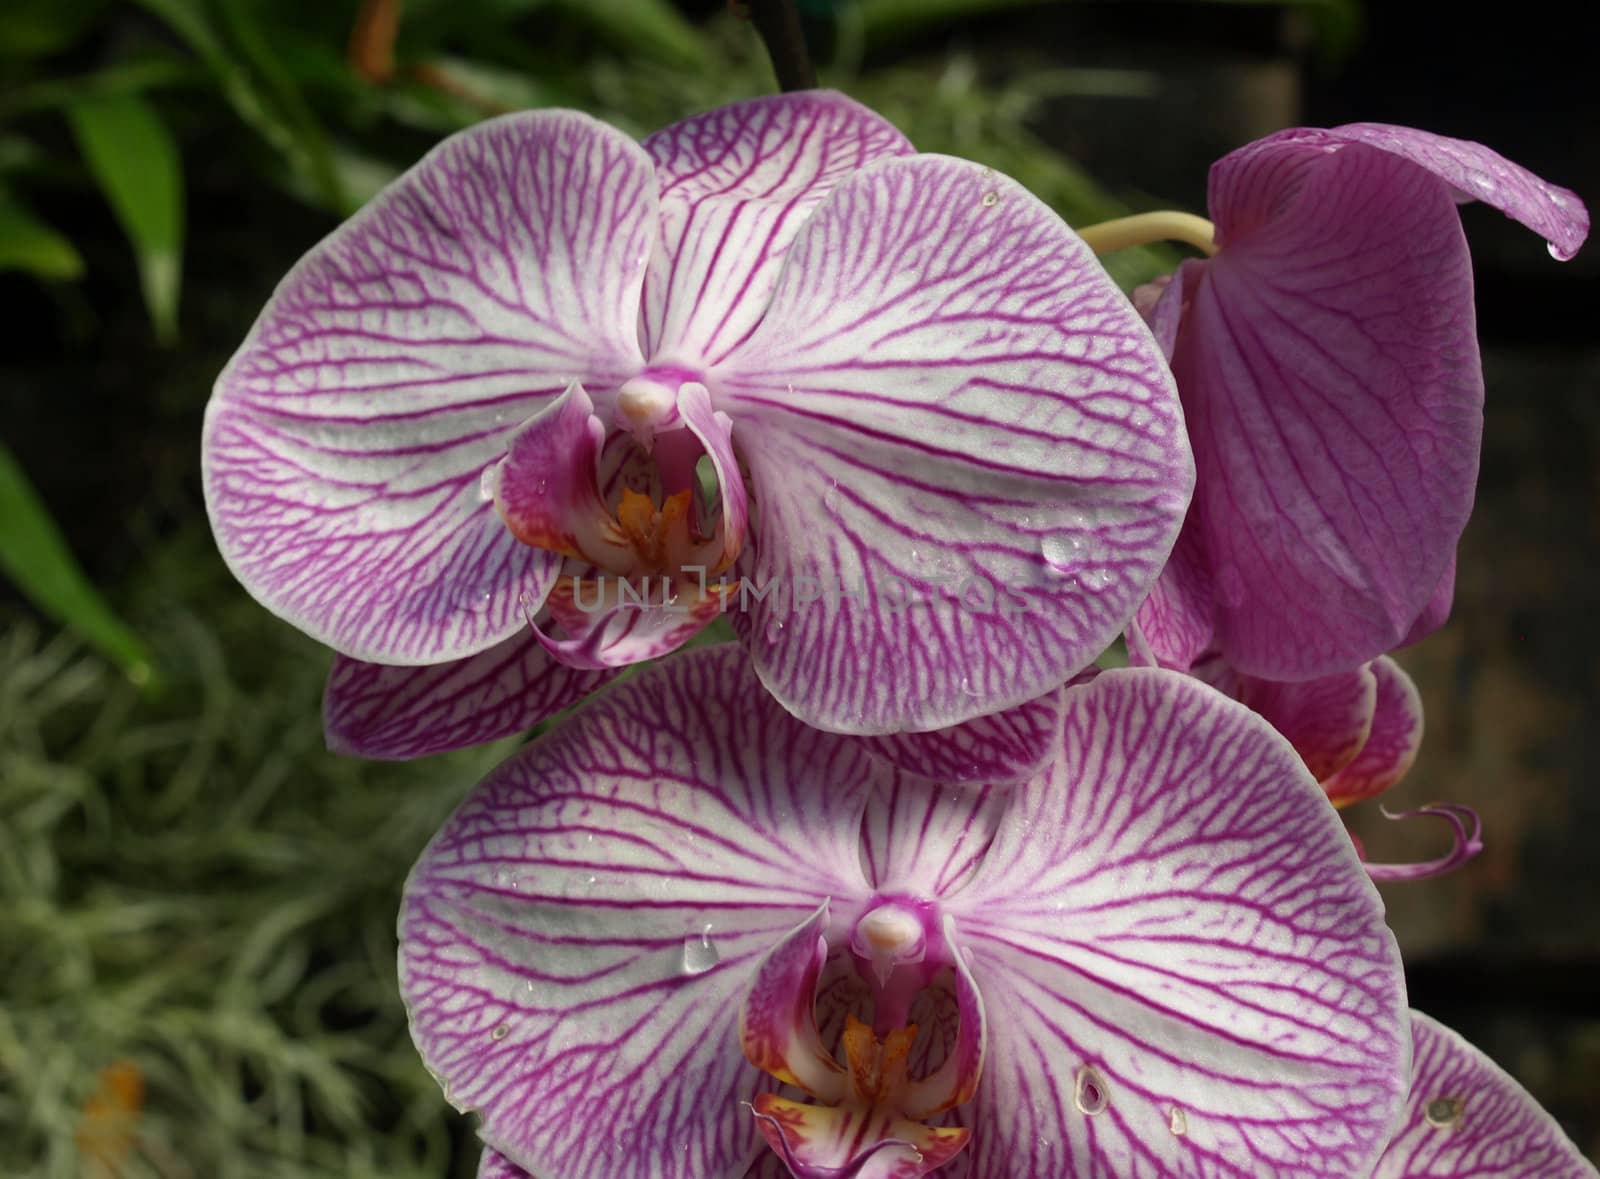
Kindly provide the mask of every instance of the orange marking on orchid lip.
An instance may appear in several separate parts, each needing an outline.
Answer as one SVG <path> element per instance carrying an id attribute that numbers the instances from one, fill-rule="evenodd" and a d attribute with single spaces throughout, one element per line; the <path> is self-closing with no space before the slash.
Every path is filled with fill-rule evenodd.
<path id="1" fill-rule="evenodd" d="M 624 536 L 644 565 L 654 572 L 664 572 L 682 564 L 689 548 L 688 524 L 691 494 L 687 489 L 666 497 L 659 510 L 648 496 L 631 489 L 624 489 L 617 511 L 617 521 Z"/>
<path id="2" fill-rule="evenodd" d="M 880 1044 L 869 1027 L 851 1015 L 846 1016 L 846 1027 L 841 1037 L 853 1086 L 859 1099 L 866 1104 L 893 1100 L 906 1083 L 908 1058 L 915 1041 L 917 1025 L 908 1025 L 890 1032 Z"/>
<path id="3" fill-rule="evenodd" d="M 84 1164 L 83 1174 L 88 1179 L 100 1179 L 116 1175 L 132 1151 L 135 1141 L 135 1125 L 144 1102 L 145 1088 L 142 1074 L 131 1061 L 115 1061 L 100 1071 L 98 1087 L 85 1103 L 74 1138 L 75 1144 Z"/>

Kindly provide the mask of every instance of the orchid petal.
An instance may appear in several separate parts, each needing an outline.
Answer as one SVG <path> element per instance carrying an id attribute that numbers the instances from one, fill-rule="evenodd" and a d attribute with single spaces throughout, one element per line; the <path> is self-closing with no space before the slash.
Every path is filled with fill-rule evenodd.
<path id="1" fill-rule="evenodd" d="M 1372 1173 L 1375 1179 L 1595 1179 L 1597 1172 L 1554 1120 L 1517 1081 L 1457 1033 L 1418 1011 L 1410 1012 L 1414 1048 L 1411 1092 L 1402 1125 Z"/>
<path id="2" fill-rule="evenodd" d="M 712 463 L 718 485 L 720 501 L 722 551 L 719 560 L 711 569 L 702 571 L 714 575 L 728 569 L 742 549 L 748 524 L 748 506 L 746 490 L 731 443 L 733 423 L 727 415 L 713 410 L 708 392 L 703 384 L 689 383 L 679 393 L 678 409 L 689 431 L 698 439 Z"/>
<path id="3" fill-rule="evenodd" d="M 635 554 L 620 530 L 601 490 L 601 458 L 607 432 L 583 386 L 574 382 L 562 396 L 521 426 L 511 439 L 504 458 L 493 468 L 492 489 L 495 508 L 511 534 L 524 544 L 584 561 L 615 573 L 630 573 Z"/>
<path id="4" fill-rule="evenodd" d="M 822 1044 L 816 1020 L 818 981 L 827 956 L 828 906 L 826 900 L 812 916 L 783 938 L 761 962 L 740 1012 L 740 1039 L 746 1059 L 762 1071 L 828 1102 L 839 1102 L 847 1093 L 845 1071 Z"/>
<path id="5" fill-rule="evenodd" d="M 966 1145 L 970 1132 L 963 1128 L 935 1128 L 880 1112 L 801 1103 L 767 1093 L 759 1096 L 753 1107 L 761 1133 L 795 1179 L 919 1179 L 943 1167 Z"/>
<path id="6" fill-rule="evenodd" d="M 1289 744 L 1253 713 L 1188 677 L 1163 670 L 1112 670 L 1068 694 L 1064 754 L 1043 778 L 1022 787 L 974 881 L 942 905 L 955 919 L 991 1017 L 984 1081 L 963 1123 L 973 1128 L 969 1173 L 989 1179 L 1051 1175 L 1117 1179 L 1184 1174 L 1237 1177 L 1365 1175 L 1374 1163 L 1405 1098 L 1410 1049 L 1399 955 L 1376 894 L 1333 812 Z"/>
<path id="7" fill-rule="evenodd" d="M 1470 259 L 1449 192 L 1412 163 L 1357 143 L 1303 160 L 1300 149 L 1235 153 L 1213 169 L 1213 212 L 1234 233 L 1195 285 L 1173 362 L 1193 441 L 1199 481 L 1188 527 L 1199 531 L 1214 590 L 1217 642 L 1222 655 L 1243 673 L 1292 681 L 1333 674 L 1398 646 L 1428 602 L 1449 562 L 1472 504 L 1482 426 L 1483 385 L 1475 335 Z"/>
<path id="8" fill-rule="evenodd" d="M 659 178 L 661 235 L 645 284 L 641 330 L 646 354 L 699 365 L 714 365 L 750 333 L 766 309 L 788 247 L 810 213 L 839 180 L 874 160 L 912 153 L 911 143 L 886 120 L 840 93 L 813 91 L 760 98 L 725 106 L 660 130 L 643 141 Z"/>
<path id="9" fill-rule="evenodd" d="M 1188 670 L 1214 642 L 1214 600 L 1208 564 L 1198 530 L 1186 527 L 1179 536 L 1169 560 L 1148 597 L 1138 609 L 1134 624 L 1144 645 L 1137 658 L 1154 658 L 1157 665 L 1176 670 Z M 1130 660 L 1136 655 L 1130 645 Z"/>
<path id="10" fill-rule="evenodd" d="M 967 884 L 988 852 L 997 828 L 1011 801 L 1011 792 L 991 786 L 975 788 L 944 787 L 920 778 L 897 775 L 869 796 L 861 825 L 861 860 L 869 883 L 879 893 L 939 898 L 949 896 Z"/>
<path id="11" fill-rule="evenodd" d="M 1374 715 L 1379 703 L 1378 677 L 1368 664 L 1353 671 L 1292 684 L 1240 676 L 1239 700 L 1269 722 L 1281 734 L 1289 739 L 1319 783 L 1349 765 L 1369 744 L 1375 725 Z"/>
<path id="12" fill-rule="evenodd" d="M 491 1148 L 486 1147 L 481 1155 L 476 1179 L 532 1179 L 528 1172 L 517 1166 L 503 1155 Z"/>
<path id="13" fill-rule="evenodd" d="M 1059 690 L 1016 707 L 930 732 L 902 733 L 861 739 L 869 751 L 908 773 L 939 782 L 1007 784 L 1024 780 L 1039 771 L 1058 752 L 1062 707 Z"/>
<path id="14" fill-rule="evenodd" d="M 1483 850 L 1481 819 L 1472 808 L 1460 804 L 1446 803 L 1432 803 L 1410 811 L 1396 813 L 1380 808 L 1385 818 L 1396 821 L 1424 818 L 1440 819 L 1451 825 L 1453 842 L 1451 850 L 1443 856 L 1430 861 L 1406 864 L 1397 864 L 1365 862 L 1364 866 L 1373 881 L 1385 883 L 1414 881 L 1432 878 L 1447 874 L 1466 864 Z"/>
<path id="15" fill-rule="evenodd" d="M 1017 183 L 968 162 L 935 155 L 877 162 L 839 183 L 797 235 L 766 318 L 750 339 L 707 379 L 737 421 L 761 513 L 755 586 L 772 595 L 752 605 L 752 656 L 764 684 L 788 707 L 815 725 L 863 735 L 943 727 L 1035 699 L 1089 663 L 1114 637 L 1150 588 L 1172 545 L 1192 486 L 1191 462 L 1169 374 L 1147 329 L 1081 240 Z"/>
<path id="16" fill-rule="evenodd" d="M 726 608 L 723 588 L 710 584 L 703 593 L 694 585 L 674 587 L 669 578 L 648 578 L 638 585 L 613 577 L 597 581 L 571 576 L 560 579 L 545 602 L 551 618 L 560 625 L 565 637 L 557 638 L 537 623 L 533 627 L 536 638 L 554 660 L 572 669 L 596 670 L 615 669 L 646 661 L 673 652 L 699 633 Z"/>
<path id="17" fill-rule="evenodd" d="M 496 771 L 473 793 L 430 844 L 408 882 L 401 917 L 401 988 L 422 1057 L 455 1105 L 480 1112 L 484 1140 L 530 1173 L 573 1179 L 614 1179 L 619 1173 L 657 1179 L 698 1179 L 735 1173 L 753 1160 L 761 1142 L 741 1104 L 764 1084 L 739 1050 L 738 1011 L 763 956 L 825 900 L 863 894 L 857 845 L 863 796 L 883 774 L 854 742 L 814 731 L 763 700 L 743 652 L 711 646 L 653 667 L 619 685 Z"/>
<path id="18" fill-rule="evenodd" d="M 1547 239 L 1552 256 L 1564 261 L 1574 256 L 1587 236 L 1590 216 L 1574 192 L 1547 182 L 1478 143 L 1445 137 L 1408 127 L 1375 123 L 1356 123 L 1329 129 L 1293 128 L 1259 140 L 1217 162 L 1211 176 L 1211 206 L 1216 215 L 1218 245 L 1225 245 L 1225 238 L 1273 215 L 1277 198 L 1271 185 L 1294 183 L 1287 178 L 1263 185 L 1260 173 L 1267 168 L 1292 173 L 1325 154 L 1340 152 L 1352 145 L 1364 145 L 1403 160 L 1449 186 L 1456 201 L 1483 201 Z"/>
<path id="19" fill-rule="evenodd" d="M 1452 556 L 1433 594 L 1402 640 L 1400 646 L 1408 646 L 1420 641 L 1440 628 L 1446 623 L 1452 610 L 1456 577 L 1456 558 Z"/>
<path id="20" fill-rule="evenodd" d="M 1150 327 L 1164 355 L 1170 360 L 1174 353 L 1183 315 L 1187 308 L 1192 290 L 1204 271 L 1204 262 L 1196 259 L 1186 259 L 1175 271 L 1135 288 L 1131 296 L 1134 305 Z"/>
<path id="21" fill-rule="evenodd" d="M 460 660 L 424 667 L 395 667 L 335 657 L 324 694 L 324 726 L 329 748 L 335 752 L 385 760 L 402 760 L 479 744 L 522 732 L 576 704 L 609 681 L 611 674 L 571 670 L 549 658 L 532 631 L 525 631 L 486 651 Z"/>
<path id="22" fill-rule="evenodd" d="M 911 1082 L 901 1103 L 901 1112 L 914 1121 L 925 1121 L 970 1101 L 979 1088 L 987 1049 L 987 1020 L 982 996 L 959 946 L 953 920 L 946 916 L 942 928 L 945 944 L 951 950 L 955 998 L 959 1015 L 955 1043 L 938 1068 L 920 1080 Z"/>
<path id="23" fill-rule="evenodd" d="M 582 113 L 532 112 L 491 120 L 450 138 L 305 257 L 286 277 L 216 385 L 207 413 L 202 456 L 208 510 L 222 553 L 239 580 L 269 609 L 347 656 L 389 664 L 423 664 L 467 657 L 505 640 L 524 624 L 521 596 L 541 599 L 556 571 L 555 558 L 517 543 L 479 494 L 481 473 L 503 453 L 518 426 L 574 381 L 609 389 L 641 363 L 635 329 L 645 261 L 656 228 L 654 179 L 648 155 L 627 137 Z"/>
<path id="24" fill-rule="evenodd" d="M 1374 796 L 1387 790 L 1401 780 L 1415 761 L 1423 735 L 1423 714 L 1421 697 L 1409 675 L 1390 657 L 1383 656 L 1369 664 L 1376 688 L 1370 733 L 1356 757 L 1330 776 L 1318 775 L 1327 796 L 1339 806 Z"/>

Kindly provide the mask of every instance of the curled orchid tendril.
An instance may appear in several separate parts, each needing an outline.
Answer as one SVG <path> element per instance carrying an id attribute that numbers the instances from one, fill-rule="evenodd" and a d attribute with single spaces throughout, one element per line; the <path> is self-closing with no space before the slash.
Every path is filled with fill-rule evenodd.
<path id="1" fill-rule="evenodd" d="M 1420 880 L 1444 875 L 1464 865 L 1483 850 L 1481 818 L 1471 807 L 1452 803 L 1431 803 L 1415 810 L 1395 813 L 1380 805 L 1380 812 L 1389 820 L 1404 820 L 1420 817 L 1434 817 L 1447 821 L 1453 828 L 1455 843 L 1450 853 L 1436 859 L 1414 864 L 1364 864 L 1373 881 L 1384 882 Z"/>

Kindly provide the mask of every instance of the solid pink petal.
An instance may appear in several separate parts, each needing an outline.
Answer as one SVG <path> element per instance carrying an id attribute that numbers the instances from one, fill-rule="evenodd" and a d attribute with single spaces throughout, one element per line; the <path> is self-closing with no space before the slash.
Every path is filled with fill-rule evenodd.
<path id="1" fill-rule="evenodd" d="M 1217 164 L 1213 213 L 1235 231 L 1196 282 L 1173 362 L 1193 442 L 1198 476 L 1188 527 L 1199 531 L 1215 598 L 1216 640 L 1222 654 L 1242 673 L 1294 681 L 1337 673 L 1397 646 L 1423 611 L 1450 561 L 1473 500 L 1482 423 L 1482 379 L 1475 334 L 1470 259 L 1449 191 L 1416 165 L 1357 143 L 1334 151 L 1259 153 Z"/>
<path id="2" fill-rule="evenodd" d="M 1314 777 L 1321 783 L 1351 763 L 1368 744 L 1375 727 L 1374 715 L 1379 702 L 1378 679 L 1369 664 L 1348 672 L 1292 684 L 1240 676 L 1239 699 L 1290 740 Z"/>
<path id="3" fill-rule="evenodd" d="M 1418 642 L 1443 626 L 1448 620 L 1453 604 L 1456 575 L 1456 561 L 1453 555 L 1433 594 L 1400 643 L 1402 647 Z"/>
<path id="4" fill-rule="evenodd" d="M 609 681 L 612 673 L 572 670 L 551 659 L 530 629 L 526 629 L 497 646 L 465 659 L 420 668 L 371 664 L 336 655 L 326 686 L 323 705 L 324 728 L 329 748 L 334 752 L 385 760 L 402 760 L 479 744 L 522 732 L 578 703 Z"/>
<path id="5" fill-rule="evenodd" d="M 506 528 L 523 544 L 586 561 L 603 569 L 627 574 L 635 563 L 634 552 L 617 525 L 600 486 L 601 460 L 607 434 L 584 387 L 574 383 L 564 394 L 521 427 L 511 439 L 504 458 L 493 468 L 491 484 L 495 507 Z"/>
<path id="6" fill-rule="evenodd" d="M 1553 1119 L 1517 1081 L 1457 1033 L 1418 1011 L 1410 1012 L 1414 1048 L 1411 1093 L 1401 1126 L 1373 1173 L 1373 1179 L 1593 1179 L 1598 1173 Z"/>
<path id="7" fill-rule="evenodd" d="M 653 358 L 703 366 L 719 363 L 754 327 L 766 310 L 787 250 L 804 220 L 837 182 L 873 160 L 912 153 L 912 146 L 887 120 L 839 93 L 811 91 L 754 99 L 725 106 L 665 128 L 644 140 L 659 176 L 661 235 L 645 285 L 642 330 L 644 352 Z"/>
<path id="8" fill-rule="evenodd" d="M 1191 485 L 1190 460 L 1170 376 L 1147 328 L 1083 243 L 1049 209 L 1011 180 L 971 163 L 934 155 L 878 162 L 841 182 L 817 209 L 792 245 L 770 311 L 752 338 L 707 378 L 716 399 L 737 421 L 760 512 L 754 583 L 772 596 L 751 605 L 752 655 L 764 683 L 785 705 L 814 725 L 864 735 L 939 728 L 1020 704 L 1058 686 L 1102 651 L 1144 598 L 1171 549 Z"/>
<path id="9" fill-rule="evenodd" d="M 1020 788 L 974 881 L 942 904 L 954 919 L 990 1016 L 988 1054 L 979 1093 L 961 1121 L 973 1129 L 968 1175 L 985 1179 L 1128 1179 L 1133 1176 L 1202 1175 L 1232 1179 L 1367 1175 L 1405 1101 L 1410 1050 L 1399 956 L 1377 896 L 1337 818 L 1290 745 L 1251 712 L 1190 678 L 1162 670 L 1112 670 L 1068 694 L 1064 754 L 1043 777 Z"/>
<path id="10" fill-rule="evenodd" d="M 938 782 L 1008 784 L 1031 776 L 1058 752 L 1061 717 L 1061 694 L 1058 690 L 1014 708 L 933 731 L 895 734 L 861 739 L 868 750 L 906 772 Z"/>
<path id="11" fill-rule="evenodd" d="M 661 1179 L 696 1179 L 738 1173 L 764 1148 L 744 1102 L 767 1085 L 739 1049 L 738 1012 L 763 956 L 825 899 L 864 901 L 858 846 L 863 795 L 882 773 L 854 742 L 809 729 L 765 699 L 741 649 L 726 646 L 699 649 L 630 678 L 505 764 L 473 793 L 430 844 L 408 881 L 400 920 L 402 992 L 421 1054 L 455 1106 L 479 1113 L 485 1142 L 534 1175 L 589 1179 L 645 1174 Z"/>
<path id="12" fill-rule="evenodd" d="M 1338 152 L 1349 145 L 1366 145 L 1409 163 L 1450 187 L 1456 201 L 1483 201 L 1547 239 L 1552 256 L 1564 260 L 1574 256 L 1587 236 L 1590 216 L 1574 192 L 1545 181 L 1481 144 L 1442 136 L 1404 126 L 1358 122 L 1330 129 L 1291 128 L 1250 144 L 1219 161 L 1211 174 L 1210 204 L 1216 218 L 1218 245 L 1226 245 L 1225 239 L 1273 216 L 1279 196 L 1273 189 L 1283 181 L 1262 182 L 1262 168 L 1294 172 L 1319 155 Z"/>
<path id="13" fill-rule="evenodd" d="M 1411 678 L 1393 659 L 1383 656 L 1369 665 L 1375 680 L 1376 695 L 1370 733 L 1357 756 L 1333 775 L 1321 778 L 1323 788 L 1329 799 L 1343 805 L 1379 794 L 1399 782 L 1409 770 L 1419 751 L 1424 724 L 1421 698 Z"/>
<path id="14" fill-rule="evenodd" d="M 479 493 L 483 470 L 499 459 L 518 426 L 574 381 L 609 390 L 638 365 L 637 316 L 645 262 L 657 229 L 655 183 L 648 155 L 620 133 L 576 111 L 506 115 L 449 138 L 306 256 L 285 279 L 218 381 L 207 412 L 202 454 L 208 511 L 223 556 L 248 590 L 274 612 L 350 657 L 393 664 L 441 663 L 488 649 L 524 626 L 522 594 L 541 599 L 557 567 L 551 555 L 517 543 Z"/>

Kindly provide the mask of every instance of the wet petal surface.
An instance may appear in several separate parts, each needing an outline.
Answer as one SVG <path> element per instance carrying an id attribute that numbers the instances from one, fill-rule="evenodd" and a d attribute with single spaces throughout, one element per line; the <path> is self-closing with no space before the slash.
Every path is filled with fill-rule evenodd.
<path id="1" fill-rule="evenodd" d="M 1404 1100 L 1409 1049 L 1398 951 L 1383 921 L 1382 907 L 1337 819 L 1290 746 L 1248 710 L 1189 678 L 1162 671 L 1111 671 L 1067 695 L 1065 754 L 1045 779 L 1024 788 L 972 883 L 947 901 L 991 1017 L 988 1062 L 974 1107 L 961 1118 L 974 1132 L 967 1164 L 955 1163 L 952 1175 L 1121 1179 L 1174 1175 L 1339 1177 L 1368 1173 Z"/>
<path id="2" fill-rule="evenodd" d="M 1060 684 L 1098 655 L 1142 600 L 1169 552 L 1191 488 L 1190 460 L 1169 375 L 1146 327 L 1079 238 L 1019 185 L 977 165 L 940 156 L 878 162 L 841 182 L 818 208 L 792 245 L 771 309 L 753 337 L 707 378 L 720 405 L 738 421 L 761 516 L 755 583 L 773 596 L 752 605 L 753 657 L 762 680 L 785 705 L 818 726 L 866 735 L 937 728 L 1022 703 Z"/>
<path id="3" fill-rule="evenodd" d="M 401 979 L 415 1040 L 452 1102 L 481 1113 L 484 1140 L 528 1171 L 571 1179 L 613 1179 L 620 1174 L 699 1179 L 749 1165 L 763 1146 L 744 1102 L 769 1085 L 743 1058 L 737 1016 L 761 958 L 826 898 L 863 894 L 858 848 L 862 795 L 883 773 L 853 742 L 810 730 L 762 699 L 741 650 L 708 647 L 646 671 L 504 765 L 479 787 L 430 845 L 408 883 L 401 919 Z"/>

